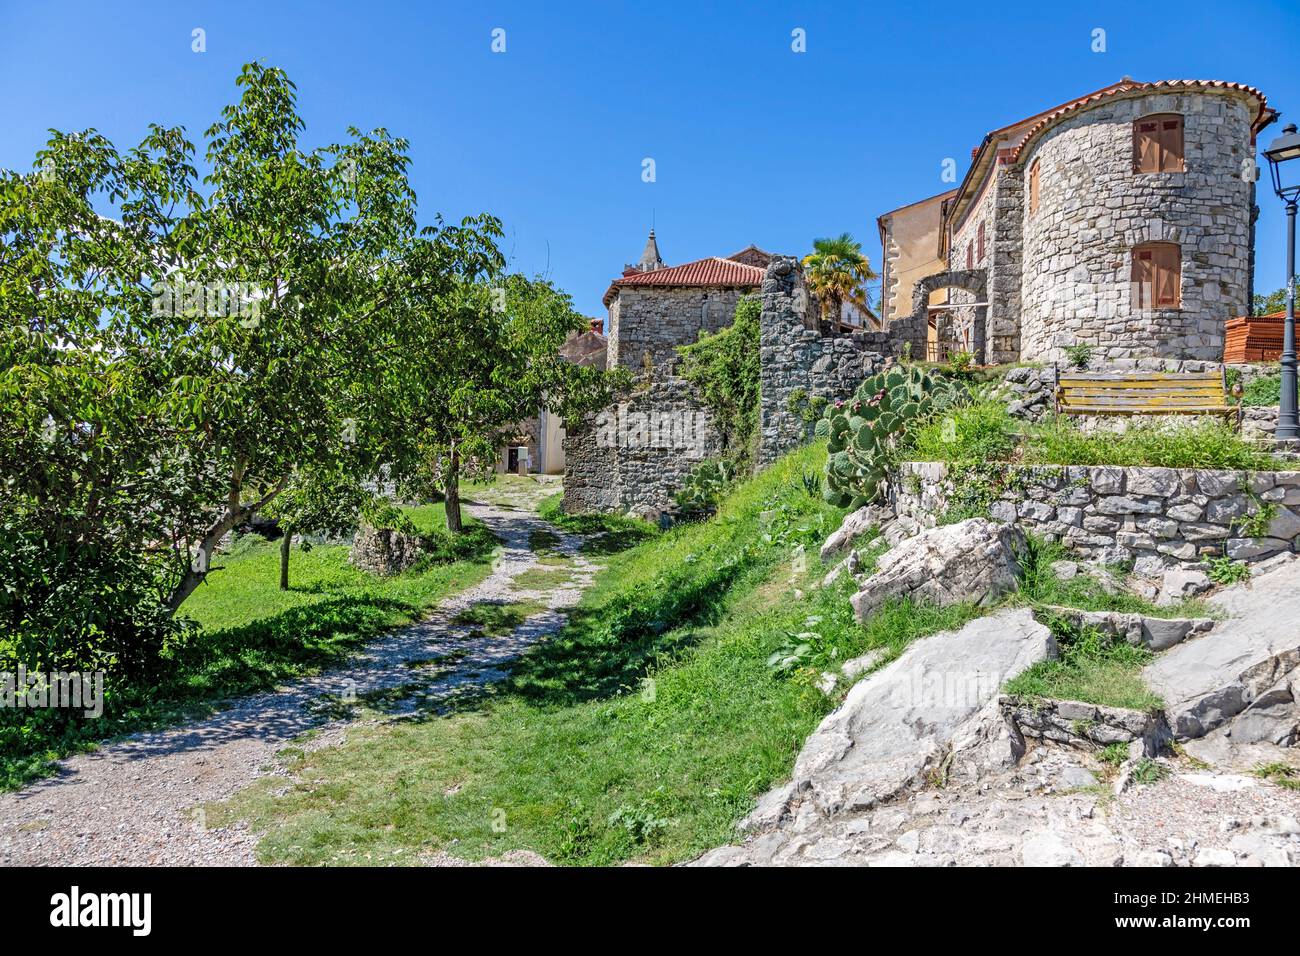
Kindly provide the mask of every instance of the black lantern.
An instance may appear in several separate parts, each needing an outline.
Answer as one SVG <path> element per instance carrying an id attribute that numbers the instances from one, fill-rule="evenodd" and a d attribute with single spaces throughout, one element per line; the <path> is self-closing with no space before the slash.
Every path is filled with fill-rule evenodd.
<path id="1" fill-rule="evenodd" d="M 1295 124 L 1289 124 L 1264 152 L 1269 164 L 1275 192 L 1286 203 L 1288 238 L 1286 284 L 1286 309 L 1283 348 L 1281 359 L 1281 389 L 1279 417 L 1275 435 L 1278 439 L 1300 439 L 1297 403 L 1297 377 L 1295 335 L 1295 249 L 1297 202 L 1300 197 L 1300 177 L 1294 171 L 1297 167 L 1287 167 L 1291 177 L 1284 182 L 1282 164 L 1300 157 L 1300 135 Z"/>

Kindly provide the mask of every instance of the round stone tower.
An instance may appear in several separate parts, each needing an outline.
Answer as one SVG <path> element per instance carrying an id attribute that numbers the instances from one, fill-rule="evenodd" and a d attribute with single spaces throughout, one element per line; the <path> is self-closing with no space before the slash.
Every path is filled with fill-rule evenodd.
<path id="1" fill-rule="evenodd" d="M 1023 360 L 1060 360 L 1069 346 L 1084 345 L 1099 359 L 1154 357 L 1217 360 L 1222 358 L 1225 321 L 1249 309 L 1256 133 L 1270 117 L 1260 92 L 1236 84 L 1169 80 L 1110 92 L 1053 111 L 1032 129 L 1010 158 L 1023 186 L 1023 262 L 1020 293 L 1020 355 Z"/>

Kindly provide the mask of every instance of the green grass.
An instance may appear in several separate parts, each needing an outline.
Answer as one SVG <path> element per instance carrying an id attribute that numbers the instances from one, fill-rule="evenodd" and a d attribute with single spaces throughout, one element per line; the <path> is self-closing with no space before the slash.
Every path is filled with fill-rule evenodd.
<path id="1" fill-rule="evenodd" d="M 1282 762 L 1274 762 L 1260 765 L 1253 769 L 1254 775 L 1272 782 L 1284 788 L 1292 790 L 1300 790 L 1300 769 Z"/>
<path id="2" fill-rule="evenodd" d="M 1240 438 L 1228 425 L 1215 421 L 1201 421 L 1179 426 L 1136 421 L 1121 433 L 1083 433 L 1073 420 L 1062 418 L 1033 428 L 1023 446 L 1024 462 L 1029 464 L 1149 466 L 1163 467 L 1242 470 L 1269 470 L 1284 467 L 1273 457 Z"/>
<path id="3" fill-rule="evenodd" d="M 1242 397 L 1243 405 L 1249 407 L 1257 407 L 1276 406 L 1280 404 L 1281 382 L 1280 370 L 1254 378 L 1245 388 Z M 1239 369 L 1228 369 L 1227 375 L 1229 388 L 1235 386 L 1242 376 Z M 1272 367 L 1278 368 L 1275 362 Z"/>
<path id="4" fill-rule="evenodd" d="M 1140 614 L 1150 617 L 1173 618 L 1212 617 L 1212 610 L 1202 601 L 1191 599 L 1167 605 L 1157 605 L 1125 589 L 1126 569 L 1119 567 L 1106 568 L 1113 586 L 1108 589 L 1097 576 L 1083 569 L 1073 578 L 1064 581 L 1053 572 L 1051 565 L 1060 560 L 1078 561 L 1078 555 L 1072 553 L 1063 544 L 1028 535 L 1028 550 L 1021 560 L 1022 579 L 1015 599 L 1036 607 L 1061 606 L 1088 611 Z"/>
<path id="5" fill-rule="evenodd" d="M 105 682 L 105 716 L 97 720 L 51 721 L 47 712 L 27 711 L 32 720 L 19 729 L 21 738 L 17 746 L 7 744 L 0 758 L 0 787 L 12 789 L 48 772 L 51 762 L 103 739 L 203 714 L 219 699 L 264 690 L 343 662 L 358 646 L 383 630 L 418 619 L 430 607 L 487 576 L 496 541 L 483 525 L 472 523 L 462 538 L 443 541 L 439 549 L 406 574 L 379 579 L 349 565 L 347 546 L 318 545 L 305 552 L 295 548 L 291 557 L 290 591 L 279 591 L 279 545 L 252 535 L 239 539 L 229 554 L 219 556 L 209 578 L 182 607 L 181 613 L 200 627 L 183 645 L 167 650 L 166 679 L 161 685 L 137 687 Z M 441 521 L 441 506 L 413 510 L 420 521 Z"/>
<path id="6" fill-rule="evenodd" d="M 545 520 L 566 532 L 588 536 L 581 549 L 585 554 L 615 554 L 658 535 L 659 528 L 641 519 L 619 515 L 587 514 L 567 514 L 562 509 L 562 494 L 557 493 L 542 500 L 538 507 L 538 514 Z"/>
<path id="7" fill-rule="evenodd" d="M 1033 426 L 1009 416 L 1004 401 L 987 400 L 953 410 L 926 423 L 915 431 L 904 454 L 908 458 L 968 464 L 1011 462 L 1023 464 L 1146 466 L 1238 470 L 1286 469 L 1287 465 L 1240 438 L 1229 426 L 1219 421 L 1197 420 L 1178 425 L 1134 419 L 1124 432 L 1083 432 L 1078 419 L 1064 416 Z"/>
<path id="8" fill-rule="evenodd" d="M 480 602 L 466 609 L 453 618 L 454 624 L 469 625 L 490 636 L 504 636 L 509 634 L 521 625 L 529 617 L 542 611 L 546 606 L 540 601 L 517 601 L 504 603 Z"/>
<path id="9" fill-rule="evenodd" d="M 1005 690 L 1008 694 L 1026 699 L 1047 698 L 1081 701 L 1103 706 L 1149 711 L 1163 707 L 1161 699 L 1147 688 L 1141 679 L 1141 669 L 1154 657 L 1149 650 L 1131 645 L 1121 639 L 1112 639 L 1091 628 L 1074 633 L 1053 627 L 1062 652 L 1059 659 L 1039 662 L 1006 683 Z"/>
<path id="10" fill-rule="evenodd" d="M 683 860 L 731 838 L 735 821 L 750 809 L 756 796 L 788 774 L 803 739 L 834 704 L 812 686 L 819 668 L 883 646 L 895 654 L 920 634 L 958 626 L 980 612 L 963 606 L 938 609 L 891 603 L 862 627 L 853 618 L 846 588 L 810 589 L 822 568 L 795 571 L 792 549 L 824 540 L 843 515 L 803 491 L 800 474 L 821 463 L 821 446 L 798 451 L 729 494 L 715 518 L 655 535 L 610 558 L 563 631 L 528 654 L 501 692 L 460 713 L 356 728 L 342 746 L 319 751 L 292 765 L 298 781 L 286 794 L 266 783 L 209 812 L 214 825 L 241 817 L 266 834 L 257 852 L 264 861 L 301 864 L 405 862 L 437 848 L 471 860 L 527 847 L 560 864 L 611 864 L 635 858 L 657 864 Z M 815 633 L 815 656 L 788 677 L 774 674 L 766 659 L 793 634 Z"/>
<path id="11" fill-rule="evenodd" d="M 565 566 L 531 568 L 520 573 L 511 582 L 511 590 L 517 590 L 542 591 L 554 589 L 572 580 L 571 568 Z"/>

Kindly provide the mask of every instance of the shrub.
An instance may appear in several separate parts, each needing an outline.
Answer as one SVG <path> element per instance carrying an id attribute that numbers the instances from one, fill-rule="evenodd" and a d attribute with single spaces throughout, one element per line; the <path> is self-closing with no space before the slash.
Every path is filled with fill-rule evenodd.
<path id="1" fill-rule="evenodd" d="M 1064 351 L 1072 367 L 1079 371 L 1086 370 L 1093 356 L 1093 347 L 1085 343 L 1078 343 L 1065 347 Z"/>
<path id="2" fill-rule="evenodd" d="M 709 408 L 720 431 L 725 455 L 740 470 L 745 470 L 752 461 L 758 433 L 760 372 L 760 326 L 761 302 L 756 296 L 746 296 L 737 301 L 733 324 L 715 333 L 701 332 L 698 342 L 676 348 L 681 358 L 680 375 L 698 388 L 704 402 Z"/>
<path id="3" fill-rule="evenodd" d="M 735 467 L 726 460 L 710 460 L 703 462 L 694 468 L 685 480 L 682 487 L 674 496 L 675 502 L 686 511 L 697 512 L 712 511 L 725 491 L 735 478 Z"/>
<path id="4" fill-rule="evenodd" d="M 1221 585 L 1228 585 L 1248 580 L 1250 576 L 1250 568 L 1246 562 L 1235 560 L 1225 554 L 1210 560 L 1207 575 L 1214 583 Z"/>

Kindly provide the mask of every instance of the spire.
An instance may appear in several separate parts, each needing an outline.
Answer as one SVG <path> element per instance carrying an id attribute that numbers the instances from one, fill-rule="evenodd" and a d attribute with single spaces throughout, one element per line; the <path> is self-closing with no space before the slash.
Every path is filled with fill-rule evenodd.
<path id="1" fill-rule="evenodd" d="M 635 267 L 638 271 L 647 272 L 664 268 L 665 264 L 660 255 L 653 227 L 649 231 L 648 239 L 639 261 Z"/>

